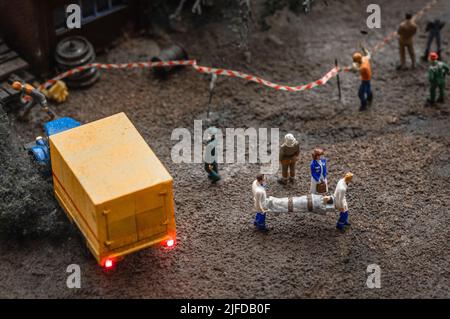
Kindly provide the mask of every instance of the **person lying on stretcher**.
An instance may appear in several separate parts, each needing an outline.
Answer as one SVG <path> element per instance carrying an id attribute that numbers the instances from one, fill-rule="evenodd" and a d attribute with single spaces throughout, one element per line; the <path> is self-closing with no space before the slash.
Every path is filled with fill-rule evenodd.
<path id="1" fill-rule="evenodd" d="M 349 172 L 338 182 L 334 194 L 331 196 L 327 196 L 315 194 L 310 194 L 298 197 L 286 197 L 284 198 L 268 197 L 266 201 L 267 213 L 291 213 L 289 212 L 303 213 L 310 212 L 318 214 L 325 214 L 328 212 L 332 212 L 339 211 L 340 215 L 336 225 L 337 229 L 342 231 L 346 226 L 350 226 L 348 219 L 348 207 L 346 199 L 346 192 L 349 184 L 353 178 L 353 174 Z"/>

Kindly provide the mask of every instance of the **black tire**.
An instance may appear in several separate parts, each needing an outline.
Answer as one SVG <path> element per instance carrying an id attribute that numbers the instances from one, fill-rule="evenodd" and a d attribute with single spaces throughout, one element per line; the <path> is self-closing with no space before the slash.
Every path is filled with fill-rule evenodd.
<path id="1" fill-rule="evenodd" d="M 45 179 L 49 179 L 52 175 L 51 165 L 49 164 L 43 164 L 38 162 L 31 151 L 29 151 L 29 154 L 33 169 L 34 169 Z"/>

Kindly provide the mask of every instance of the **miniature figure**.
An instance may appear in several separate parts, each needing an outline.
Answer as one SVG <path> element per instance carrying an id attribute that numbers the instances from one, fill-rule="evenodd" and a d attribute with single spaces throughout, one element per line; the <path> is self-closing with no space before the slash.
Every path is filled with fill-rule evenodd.
<path id="1" fill-rule="evenodd" d="M 434 39 L 436 39 L 437 49 L 437 53 L 440 58 L 441 56 L 441 35 L 440 33 L 445 24 L 446 23 L 439 20 L 440 19 L 436 19 L 432 22 L 428 22 L 426 28 L 425 32 L 428 32 L 428 36 L 427 45 L 424 55 L 422 57 L 423 62 L 427 62 L 431 48 L 432 43 Z"/>
<path id="2" fill-rule="evenodd" d="M 302 6 L 305 13 L 308 14 L 311 12 L 311 8 L 314 0 L 305 0 L 302 2 Z"/>
<path id="3" fill-rule="evenodd" d="M 205 151 L 205 156 L 204 160 L 205 162 L 204 166 L 205 170 L 208 174 L 208 178 L 214 183 L 215 183 L 221 179 L 218 171 L 219 171 L 218 165 L 216 157 L 216 152 L 217 142 L 216 137 L 218 130 L 214 127 L 209 127 L 208 130 L 209 138 L 206 144 Z"/>
<path id="4" fill-rule="evenodd" d="M 364 48 L 362 48 L 363 53 L 357 52 L 353 54 L 353 66 L 352 71 L 355 72 L 360 71 L 361 83 L 358 95 L 360 99 L 361 103 L 360 111 L 366 110 L 368 104 L 371 105 L 373 99 L 373 95 L 371 89 L 371 80 L 372 74 L 370 60 L 371 56 L 368 50 Z"/>
<path id="5" fill-rule="evenodd" d="M 281 145 L 280 150 L 279 159 L 281 163 L 282 167 L 282 178 L 278 180 L 280 184 L 286 185 L 288 181 L 288 174 L 290 183 L 294 183 L 295 179 L 295 166 L 299 156 L 300 152 L 299 143 L 292 134 L 286 134 L 284 143 Z"/>
<path id="6" fill-rule="evenodd" d="M 313 194 L 324 194 L 328 192 L 327 178 L 326 159 L 322 158 L 324 154 L 323 149 L 315 148 L 312 154 L 313 159 L 310 166 L 311 172 L 311 183 L 310 192 Z"/>
<path id="7" fill-rule="evenodd" d="M 349 226 L 351 225 L 348 220 L 348 207 L 345 195 L 348 187 L 348 184 L 352 181 L 353 177 L 353 173 L 347 172 L 345 177 L 339 180 L 336 187 L 334 195 L 335 207 L 340 213 L 340 215 L 336 225 L 336 228 L 342 231 L 345 226 Z"/>
<path id="8" fill-rule="evenodd" d="M 405 21 L 402 22 L 399 27 L 397 32 L 399 36 L 400 61 L 400 65 L 396 68 L 399 70 L 405 68 L 406 60 L 406 50 L 407 48 L 412 64 L 412 68 L 415 68 L 416 61 L 414 48 L 413 41 L 415 35 L 417 31 L 417 26 L 412 19 L 412 15 L 408 12 L 405 17 Z"/>
<path id="9" fill-rule="evenodd" d="M 438 61 L 439 56 L 436 52 L 432 52 L 429 57 L 430 59 L 430 65 L 428 73 L 428 77 L 430 84 L 430 96 L 427 100 L 426 106 L 430 106 L 435 104 L 436 100 L 436 89 L 439 88 L 439 96 L 437 100 L 438 103 L 444 103 L 445 76 L 450 72 L 448 65 L 441 61 Z"/>
<path id="10" fill-rule="evenodd" d="M 254 205 L 256 213 L 254 224 L 257 229 L 261 231 L 266 231 L 270 230 L 266 226 L 265 222 L 266 214 L 266 190 L 267 184 L 266 180 L 265 175 L 259 174 L 256 178 L 252 185 L 252 189 L 254 200 Z"/>
<path id="11" fill-rule="evenodd" d="M 23 106 L 23 110 L 21 111 L 20 118 L 23 119 L 27 119 L 28 115 L 35 104 L 38 103 L 42 108 L 49 116 L 52 121 L 55 117 L 55 114 L 50 110 L 47 104 L 47 100 L 45 96 L 39 89 L 35 88 L 29 84 L 18 82 L 20 81 L 15 81 L 11 84 L 14 90 L 21 92 L 21 96 L 20 100 Z"/>

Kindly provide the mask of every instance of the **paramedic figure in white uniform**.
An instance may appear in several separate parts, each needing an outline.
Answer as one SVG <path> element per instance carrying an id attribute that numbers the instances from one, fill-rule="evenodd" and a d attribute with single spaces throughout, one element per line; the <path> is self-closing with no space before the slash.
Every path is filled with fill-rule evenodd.
<path id="1" fill-rule="evenodd" d="M 270 230 L 266 227 L 265 220 L 267 207 L 266 198 L 267 198 L 266 194 L 266 190 L 267 184 L 265 176 L 262 174 L 256 176 L 256 180 L 253 182 L 252 187 L 253 196 L 255 211 L 256 209 L 256 214 L 254 224 L 257 229 L 261 231 L 266 231 Z"/>
<path id="2" fill-rule="evenodd" d="M 334 195 L 335 207 L 341 213 L 337 222 L 336 228 L 344 232 L 346 226 L 350 226 L 351 225 L 348 220 L 348 207 L 346 199 L 346 192 L 349 184 L 353 178 L 353 174 L 349 172 L 345 176 L 345 177 L 339 180 L 336 187 Z"/>

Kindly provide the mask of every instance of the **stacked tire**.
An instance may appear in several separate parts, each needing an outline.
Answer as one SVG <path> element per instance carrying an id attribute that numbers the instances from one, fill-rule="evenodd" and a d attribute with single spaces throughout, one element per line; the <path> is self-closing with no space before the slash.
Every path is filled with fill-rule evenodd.
<path id="1" fill-rule="evenodd" d="M 56 65 L 59 71 L 63 72 L 91 63 L 95 62 L 96 57 L 94 49 L 91 43 L 86 38 L 79 36 L 71 36 L 60 41 L 57 45 L 55 52 L 55 57 Z M 68 77 L 64 80 L 69 88 L 84 88 L 92 85 L 100 78 L 100 71 L 96 68 L 90 68 L 74 74 Z"/>

